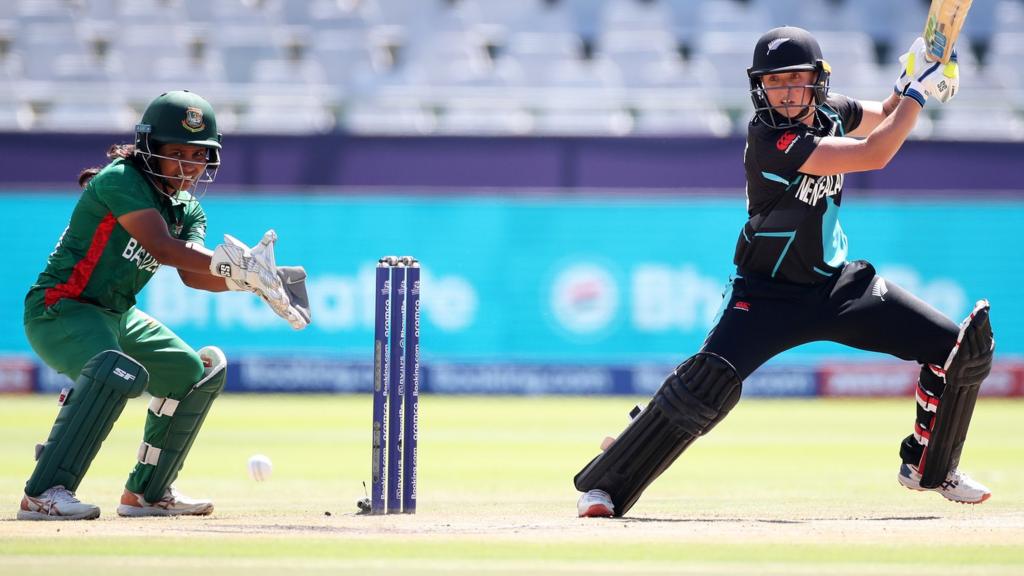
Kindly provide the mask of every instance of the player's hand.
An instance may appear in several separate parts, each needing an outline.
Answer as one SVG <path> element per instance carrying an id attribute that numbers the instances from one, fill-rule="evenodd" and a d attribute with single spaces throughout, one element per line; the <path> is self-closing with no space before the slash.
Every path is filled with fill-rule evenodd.
<path id="1" fill-rule="evenodd" d="M 894 90 L 906 96 L 912 97 L 923 106 L 929 97 L 933 97 L 944 103 L 952 99 L 958 90 L 959 84 L 959 70 L 955 48 L 948 64 L 943 64 L 929 61 L 926 57 L 925 41 L 919 37 L 914 41 L 909 50 L 900 57 L 901 73 L 894 86 Z"/>
<path id="2" fill-rule="evenodd" d="M 273 247 L 278 237 L 273 230 L 269 230 L 255 247 L 251 249 L 243 243 L 230 235 L 225 234 L 224 238 L 225 242 L 215 249 L 210 268 L 212 274 L 224 277 L 229 289 L 253 292 L 261 297 L 277 315 L 287 320 L 294 329 L 298 330 L 306 327 L 309 322 L 309 313 L 302 314 L 291 302 L 288 291 L 284 288 L 282 276 L 276 265 Z"/>
<path id="3" fill-rule="evenodd" d="M 276 269 L 273 259 L 273 244 L 277 238 L 274 230 L 268 230 L 254 250 L 229 234 L 224 234 L 224 243 L 216 247 L 211 259 L 210 270 L 213 275 L 241 282 L 255 289 L 271 292 L 280 291 L 280 280 L 276 274 Z"/>
<path id="4" fill-rule="evenodd" d="M 280 317 L 286 320 L 294 330 L 302 330 L 309 324 L 311 319 L 308 309 L 308 305 L 302 306 L 292 302 L 290 296 L 286 293 L 283 298 L 279 298 L 273 299 L 263 292 L 256 291 L 256 294 Z"/>
<path id="5" fill-rule="evenodd" d="M 311 321 L 311 317 L 305 280 L 307 276 L 303 266 L 282 266 L 277 268 L 277 273 L 281 281 L 284 292 L 288 302 L 288 308 L 274 309 L 279 315 L 289 321 L 292 327 L 297 330 L 305 328 Z M 272 308 L 275 306 L 268 301 Z"/>
<path id="6" fill-rule="evenodd" d="M 263 239 L 251 252 L 252 258 L 274 271 L 280 281 L 281 289 L 280 293 L 255 291 L 277 315 L 289 322 L 293 329 L 298 330 L 304 329 L 311 321 L 305 284 L 306 274 L 304 268 L 300 267 L 276 266 L 276 258 L 274 252 L 274 247 L 277 237 L 272 229 L 265 234 Z M 273 236 L 267 242 L 268 236 Z"/>
<path id="7" fill-rule="evenodd" d="M 251 292 L 261 297 L 276 314 L 286 320 L 294 329 L 299 330 L 305 328 L 311 321 L 305 286 L 305 271 L 300 267 L 279 267 L 278 271 L 287 299 L 287 305 L 282 300 L 273 300 L 259 290 L 243 282 L 228 278 L 226 282 L 230 290 Z M 300 286 L 293 277 L 289 278 L 289 269 L 300 269 L 302 276 Z"/>

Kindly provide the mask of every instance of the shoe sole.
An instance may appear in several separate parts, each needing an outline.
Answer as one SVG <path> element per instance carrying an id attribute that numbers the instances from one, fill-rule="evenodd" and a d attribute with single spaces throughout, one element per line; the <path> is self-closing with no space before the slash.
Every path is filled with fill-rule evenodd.
<path id="1" fill-rule="evenodd" d="M 602 504 L 592 504 L 585 510 L 579 513 L 579 518 L 613 517 L 613 512 L 608 507 Z"/>
<path id="2" fill-rule="evenodd" d="M 936 492 L 949 501 L 954 503 L 974 505 L 980 504 L 986 501 L 991 497 L 991 493 L 986 493 L 981 496 L 980 499 L 972 501 L 970 500 L 961 500 L 949 497 L 938 490 L 934 489 L 929 489 L 907 485 L 903 480 L 903 476 L 898 476 L 898 481 L 900 485 L 910 490 L 924 492 Z"/>
<path id="3" fill-rule="evenodd" d="M 211 504 L 183 510 L 166 509 L 154 507 L 140 507 L 122 504 L 117 507 L 117 515 L 124 517 L 157 517 L 180 516 L 205 516 L 210 515 L 213 511 L 214 506 Z"/>
<path id="4" fill-rule="evenodd" d="M 96 520 L 100 515 L 100 509 L 76 515 L 50 515 L 31 511 L 19 510 L 17 516 L 17 520 L 30 521 L 62 521 L 85 520 Z"/>

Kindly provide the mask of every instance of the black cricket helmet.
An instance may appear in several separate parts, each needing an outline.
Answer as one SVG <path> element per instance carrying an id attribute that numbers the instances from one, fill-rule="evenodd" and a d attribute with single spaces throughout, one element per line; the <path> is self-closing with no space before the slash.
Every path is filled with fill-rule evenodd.
<path id="1" fill-rule="evenodd" d="M 135 130 L 135 153 L 142 162 L 144 171 L 158 182 L 167 183 L 175 192 L 183 188 L 184 178 L 162 175 L 157 168 L 153 158 L 176 160 L 180 165 L 196 163 L 192 161 L 158 155 L 157 150 L 162 144 L 175 143 L 201 146 L 207 149 L 208 155 L 203 173 L 194 184 L 204 184 L 202 191 L 192 190 L 192 196 L 198 198 L 209 183 L 213 182 L 220 164 L 221 134 L 217 132 L 216 116 L 210 103 L 197 94 L 184 90 L 163 93 L 149 104 Z M 162 186 L 157 186 L 163 192 L 167 193 Z"/>
<path id="2" fill-rule="evenodd" d="M 781 114 L 773 109 L 769 102 L 762 78 L 767 74 L 799 71 L 812 71 L 816 73 L 811 84 L 804 87 L 813 89 L 814 106 L 822 105 L 828 97 L 831 68 L 824 59 L 818 42 L 808 31 L 797 27 L 785 26 L 773 29 L 761 36 L 755 47 L 751 66 L 747 71 L 751 89 L 751 97 L 757 118 L 773 128 L 787 128 L 799 124 L 801 120 L 814 111 L 815 107 L 801 106 L 792 116 Z"/>

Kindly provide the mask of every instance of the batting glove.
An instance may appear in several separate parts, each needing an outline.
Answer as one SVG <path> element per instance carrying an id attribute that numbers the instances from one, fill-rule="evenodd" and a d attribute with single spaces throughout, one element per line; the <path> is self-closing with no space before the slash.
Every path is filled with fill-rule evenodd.
<path id="1" fill-rule="evenodd" d="M 953 98 L 959 87 L 959 70 L 956 50 L 953 51 L 949 63 L 931 62 L 926 57 L 926 49 L 924 39 L 919 37 L 914 41 L 909 50 L 900 57 L 901 73 L 894 86 L 894 92 L 913 98 L 923 107 L 929 97 L 933 97 L 944 103 Z"/>

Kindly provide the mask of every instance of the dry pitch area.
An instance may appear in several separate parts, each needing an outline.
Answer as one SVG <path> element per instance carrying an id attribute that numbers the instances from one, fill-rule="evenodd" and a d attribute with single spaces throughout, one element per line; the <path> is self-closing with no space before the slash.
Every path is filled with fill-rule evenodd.
<path id="1" fill-rule="evenodd" d="M 1024 573 L 1024 443 L 1012 430 L 1024 407 L 1020 402 L 982 401 L 964 458 L 964 467 L 994 488 L 994 499 L 976 508 L 948 503 L 935 494 L 911 493 L 896 484 L 896 445 L 907 429 L 914 410 L 911 401 L 744 401 L 727 421 L 691 448 L 623 520 L 577 520 L 570 477 L 593 453 L 600 436 L 622 425 L 631 399 L 424 398 L 419 513 L 414 516 L 364 517 L 353 514 L 369 467 L 369 402 L 361 397 L 226 397 L 219 401 L 178 484 L 185 493 L 214 497 L 219 507 L 210 518 L 120 519 L 113 510 L 141 431 L 143 400 L 130 405 L 79 491 L 81 496 L 105 508 L 98 522 L 26 523 L 13 521 L 20 490 L 31 467 L 31 444 L 44 436 L 56 410 L 50 398 L 4 398 L 0 405 L 0 502 L 7 502 L 7 513 L 0 511 L 0 574 L 67 574 L 69 568 L 108 575 L 149 573 L 500 574 L 905 574 L 913 572 L 997 575 Z M 274 478 L 260 485 L 245 477 L 245 459 L 258 451 L 275 461 Z"/>

